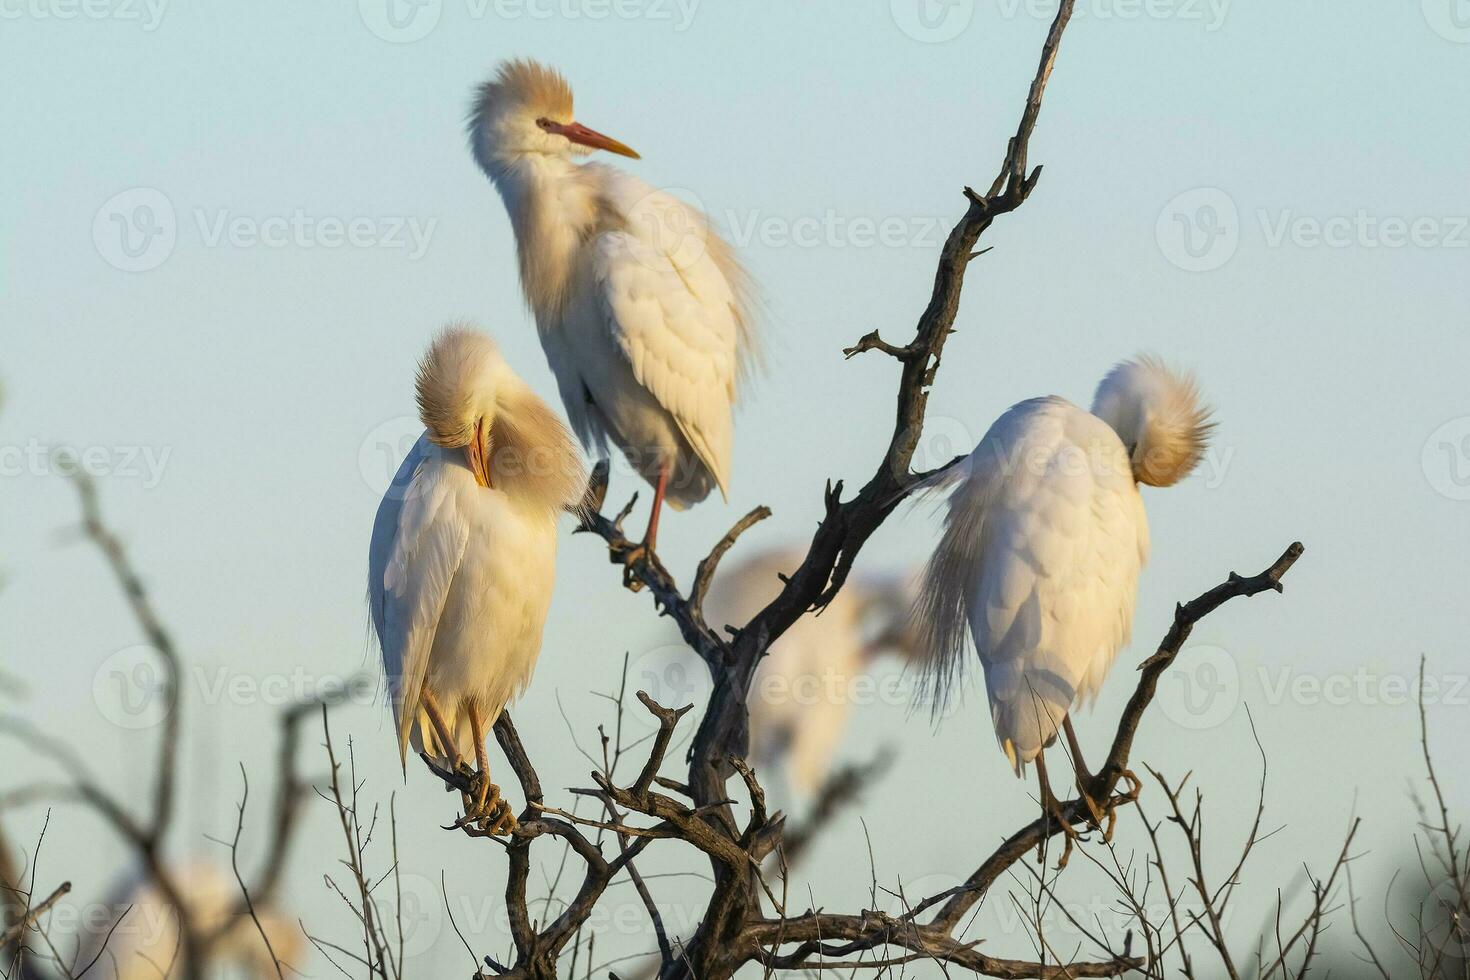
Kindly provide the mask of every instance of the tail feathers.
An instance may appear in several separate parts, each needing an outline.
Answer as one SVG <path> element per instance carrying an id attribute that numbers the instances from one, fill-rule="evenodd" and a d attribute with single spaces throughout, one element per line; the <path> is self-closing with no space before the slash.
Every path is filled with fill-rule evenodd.
<path id="1" fill-rule="evenodd" d="M 882 502 L 885 506 L 894 505 L 911 496 L 917 501 L 926 501 L 968 479 L 972 473 L 974 463 L 973 455 L 957 461 L 931 474 L 917 484 L 897 490 Z"/>
<path id="2" fill-rule="evenodd" d="M 920 669 L 920 694 L 937 716 L 944 708 L 962 676 L 970 635 L 968 616 L 969 597 L 980 568 L 986 496 L 975 483 L 965 481 L 970 465 L 962 462 L 926 482 L 924 492 L 959 483 L 951 498 L 944 533 L 917 584 L 917 592 L 910 614 L 910 633 L 915 650 L 913 659 Z"/>
<path id="3" fill-rule="evenodd" d="M 992 719 L 998 740 L 1015 774 L 1020 777 L 1041 752 L 1055 741 L 1074 700 L 1074 692 L 1057 678 L 1040 673 L 1025 676 L 1025 689 L 1008 701 L 992 701 Z"/>
<path id="4" fill-rule="evenodd" d="M 467 701 L 451 704 L 441 704 L 443 719 L 454 744 L 446 747 L 439 737 L 437 729 L 421 702 L 413 710 L 400 712 L 398 716 L 398 743 L 401 764 L 406 768 L 406 761 L 410 748 L 415 755 L 424 755 L 441 768 L 452 769 L 456 754 L 459 760 L 473 761 L 476 756 L 476 747 Z M 501 712 L 497 711 L 487 715 L 485 726 L 487 736 Z"/>
<path id="5" fill-rule="evenodd" d="M 1019 779 L 1023 774 L 1026 763 L 1022 762 L 1019 758 L 1015 745 L 1008 737 L 999 739 L 1002 749 L 1008 760 L 1014 773 Z"/>
<path id="6" fill-rule="evenodd" d="M 416 707 L 411 710 L 404 710 L 402 696 L 396 692 L 392 692 L 396 734 L 400 757 L 400 764 L 406 774 L 406 757 L 413 731 L 419 718 L 423 714 L 422 710 Z M 417 697 L 413 701 L 417 705 Z M 419 751 L 417 745 L 415 750 Z"/>

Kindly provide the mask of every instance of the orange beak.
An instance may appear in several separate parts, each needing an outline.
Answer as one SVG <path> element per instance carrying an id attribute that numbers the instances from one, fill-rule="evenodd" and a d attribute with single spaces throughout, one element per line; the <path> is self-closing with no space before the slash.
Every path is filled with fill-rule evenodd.
<path id="1" fill-rule="evenodd" d="M 471 442 L 466 448 L 468 463 L 478 485 L 485 488 L 492 488 L 487 442 L 483 419 L 476 421 L 474 436 Z"/>
<path id="2" fill-rule="evenodd" d="M 579 123 L 574 122 L 566 124 L 551 124 L 549 131 L 559 133 L 572 142 L 592 148 L 605 150 L 620 155 L 636 159 L 641 159 L 640 155 L 631 148 L 619 141 L 589 128 Z"/>

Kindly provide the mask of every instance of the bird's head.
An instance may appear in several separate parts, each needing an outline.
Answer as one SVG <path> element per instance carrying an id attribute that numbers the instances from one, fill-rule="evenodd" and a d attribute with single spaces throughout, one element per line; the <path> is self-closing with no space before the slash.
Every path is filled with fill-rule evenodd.
<path id="1" fill-rule="evenodd" d="M 461 451 L 479 486 L 501 490 L 513 496 L 527 497 L 554 510 L 578 504 L 586 482 L 581 458 L 563 421 L 508 367 L 491 338 L 463 325 L 451 325 L 437 336 L 420 363 L 416 381 L 417 403 L 430 441 L 443 449 Z"/>
<path id="2" fill-rule="evenodd" d="M 1169 486 L 1182 480 L 1195 468 L 1203 454 L 1214 425 L 1210 420 L 1210 409 L 1203 404 L 1193 375 L 1173 371 L 1156 358 L 1146 355 L 1118 363 L 1099 384 L 1091 411 L 1111 426 L 1127 448 L 1135 481 L 1153 486 Z"/>
<path id="3" fill-rule="evenodd" d="M 864 659 L 873 660 L 885 655 L 894 655 L 904 660 L 909 660 L 917 649 L 919 638 L 909 613 L 914 595 L 914 584 L 906 573 L 889 572 L 885 574 L 872 576 L 848 584 L 858 604 L 860 631 L 863 637 Z"/>
<path id="4" fill-rule="evenodd" d="M 572 92 L 565 78 L 554 69 L 531 60 L 515 59 L 500 63 L 493 78 L 479 86 L 470 114 L 468 125 L 472 151 L 483 169 L 494 176 L 524 158 L 535 155 L 563 157 L 603 150 L 637 159 L 639 154 L 619 141 L 574 121 Z"/>

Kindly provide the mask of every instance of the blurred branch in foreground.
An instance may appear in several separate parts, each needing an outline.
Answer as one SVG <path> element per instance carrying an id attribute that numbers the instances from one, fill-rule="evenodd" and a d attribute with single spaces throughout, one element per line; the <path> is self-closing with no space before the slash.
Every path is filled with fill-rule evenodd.
<path id="1" fill-rule="evenodd" d="M 137 624 L 164 668 L 159 690 L 164 699 L 162 728 L 156 750 L 150 806 L 140 816 L 120 797 L 113 794 L 66 743 L 14 717 L 0 716 L 0 731 L 34 754 L 48 761 L 63 778 L 57 783 L 25 788 L 15 803 L 47 799 L 78 803 L 91 810 L 123 842 L 140 868 L 140 885 L 166 910 L 176 933 L 176 949 L 162 952 L 166 962 L 154 965 L 155 972 L 195 980 L 205 977 L 216 954 L 237 943 L 241 928 L 255 928 L 268 951 L 271 943 L 260 928 L 255 906 L 268 905 L 276 896 L 299 825 L 300 809 L 308 788 L 297 767 L 301 725 L 315 710 L 345 699 L 350 685 L 339 685 L 306 702 L 293 705 L 281 714 L 271 830 L 260 865 L 250 880 L 238 875 L 238 846 L 244 819 L 244 798 L 234 843 L 229 844 L 232 864 L 237 870 L 239 894 L 232 898 L 211 887 L 205 900 L 182 862 L 170 857 L 167 840 L 176 809 L 179 745 L 182 738 L 181 658 L 120 538 L 103 521 L 94 483 L 76 466 L 73 479 L 79 493 L 82 531 L 102 554 Z M 7 930 L 26 925 L 42 942 L 40 946 L 25 939 L 26 928 L 19 929 L 13 967 L 20 977 L 44 977 L 52 969 L 69 978 L 87 970 L 105 954 L 107 941 L 129 913 L 123 909 L 86 963 L 84 937 L 77 937 L 75 954 L 64 957 L 38 920 L 41 910 L 32 907 L 24 923 L 12 922 L 15 887 L 12 853 L 0 835 L 0 875 L 11 898 L 7 913 Z M 272 951 L 270 959 L 278 972 L 280 966 Z"/>

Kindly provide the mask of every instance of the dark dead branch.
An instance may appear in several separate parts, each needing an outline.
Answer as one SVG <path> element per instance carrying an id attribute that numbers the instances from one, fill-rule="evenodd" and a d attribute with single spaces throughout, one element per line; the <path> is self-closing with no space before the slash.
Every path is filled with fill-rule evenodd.
<path id="1" fill-rule="evenodd" d="M 1300 543 L 1293 543 L 1269 569 L 1246 579 L 1232 573 L 1226 581 L 1186 604 L 1176 607 L 1174 622 L 1157 651 L 1140 668 L 1140 679 L 1119 721 L 1107 761 L 1094 786 L 1095 797 L 1114 807 L 1131 802 L 1131 795 L 1114 793 L 1127 767 L 1134 737 L 1156 692 L 1158 679 L 1178 655 L 1196 622 L 1233 598 L 1253 596 L 1266 591 L 1281 591 L 1281 579 L 1304 551 Z M 1055 821 L 1038 819 L 1012 836 L 977 869 L 938 914 L 935 921 L 953 928 L 1008 867 L 1048 837 L 1062 832 Z M 1065 803 L 1063 810 L 1076 826 L 1084 826 L 1088 818 L 1085 805 L 1078 799 Z"/>
<path id="2" fill-rule="evenodd" d="M 154 775 L 155 784 L 151 818 L 147 824 L 147 837 L 153 847 L 162 839 L 172 818 L 181 719 L 180 694 L 181 661 L 170 634 L 155 611 L 142 580 L 133 566 L 121 541 L 103 522 L 94 483 L 80 467 L 75 467 L 73 481 L 79 495 L 82 514 L 82 526 L 87 536 L 102 553 L 146 640 L 157 653 L 164 666 L 164 680 L 161 686 L 163 701 L 163 723 Z"/>

